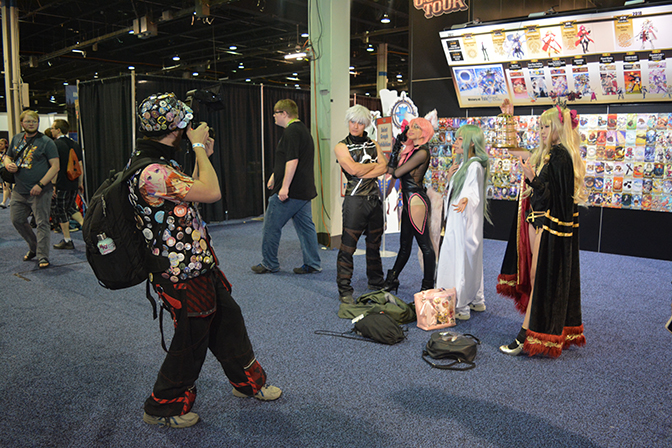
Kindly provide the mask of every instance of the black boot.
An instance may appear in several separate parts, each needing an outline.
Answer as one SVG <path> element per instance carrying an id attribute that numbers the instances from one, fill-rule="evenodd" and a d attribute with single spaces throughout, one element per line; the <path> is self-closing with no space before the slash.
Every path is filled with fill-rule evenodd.
<path id="1" fill-rule="evenodd" d="M 395 270 L 388 270 L 386 279 L 384 285 L 382 289 L 386 291 L 391 292 L 394 290 L 395 293 L 397 293 L 399 285 L 399 282 L 397 278 L 398 274 Z"/>
<path id="2" fill-rule="evenodd" d="M 429 290 L 434 288 L 434 285 L 432 281 L 432 283 L 428 283 L 423 280 L 422 284 L 421 285 L 421 291 Z"/>

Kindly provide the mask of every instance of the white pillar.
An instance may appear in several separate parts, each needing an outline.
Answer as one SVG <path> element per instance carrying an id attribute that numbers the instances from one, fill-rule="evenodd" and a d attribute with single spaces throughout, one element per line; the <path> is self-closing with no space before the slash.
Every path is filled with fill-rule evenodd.
<path id="1" fill-rule="evenodd" d="M 4 69 L 5 73 L 5 93 L 7 110 L 8 128 L 10 138 L 21 131 L 21 127 L 18 118 L 24 106 L 28 106 L 28 104 L 22 104 L 20 79 L 19 40 L 18 23 L 18 8 L 15 6 L 7 6 L 7 2 L 2 1 L 2 30 Z"/>
<path id="2" fill-rule="evenodd" d="M 332 247 L 340 245 L 340 236 L 342 232 L 341 193 L 341 172 L 333 151 L 335 144 L 347 136 L 348 129 L 344 121 L 345 113 L 349 105 L 350 86 L 349 81 L 350 47 L 350 0 L 310 0 L 309 32 L 313 50 L 313 61 L 311 65 L 311 107 L 312 119 L 311 130 L 316 146 L 315 178 L 319 195 L 313 203 L 313 217 L 317 230 L 320 243 Z"/>

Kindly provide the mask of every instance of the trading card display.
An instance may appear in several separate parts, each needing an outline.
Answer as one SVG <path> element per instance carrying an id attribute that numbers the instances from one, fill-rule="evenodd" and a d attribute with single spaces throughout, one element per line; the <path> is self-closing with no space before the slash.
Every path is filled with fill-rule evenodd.
<path id="1" fill-rule="evenodd" d="M 586 168 L 585 184 L 589 195 L 589 206 L 636 209 L 666 212 L 672 211 L 672 114 L 668 113 L 652 114 L 601 114 L 581 115 L 579 119 L 580 149 Z M 522 179 L 518 158 L 510 155 L 507 150 L 493 146 L 495 141 L 496 117 L 473 117 L 469 118 L 440 118 L 438 131 L 429 143 L 432 159 L 425 178 L 425 185 L 442 194 L 447 190 L 446 172 L 455 161 L 451 148 L 457 129 L 464 124 L 478 125 L 483 129 L 486 139 L 486 149 L 490 157 L 491 178 L 488 185 L 487 198 L 502 200 L 516 200 Z M 515 122 L 519 147 L 531 151 L 538 146 L 538 116 L 515 116 Z"/>

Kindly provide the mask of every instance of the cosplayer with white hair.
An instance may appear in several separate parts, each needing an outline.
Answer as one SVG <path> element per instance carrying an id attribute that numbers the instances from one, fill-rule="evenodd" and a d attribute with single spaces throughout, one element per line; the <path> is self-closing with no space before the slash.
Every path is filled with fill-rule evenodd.
<path id="1" fill-rule="evenodd" d="M 355 302 L 353 295 L 354 290 L 351 284 L 353 272 L 353 255 L 357 247 L 357 242 L 362 233 L 366 231 L 366 254 L 368 287 L 375 290 L 382 289 L 384 282 L 380 249 L 384 225 L 383 208 L 377 178 L 387 171 L 387 161 L 378 143 L 370 139 L 365 129 L 371 122 L 371 112 L 363 105 L 354 105 L 347 110 L 345 116 L 349 131 L 349 135 L 335 146 L 334 152 L 347 182 L 342 211 L 343 225 L 341 244 L 337 260 L 337 284 L 339 291 L 339 298 L 342 303 L 351 304 Z"/>

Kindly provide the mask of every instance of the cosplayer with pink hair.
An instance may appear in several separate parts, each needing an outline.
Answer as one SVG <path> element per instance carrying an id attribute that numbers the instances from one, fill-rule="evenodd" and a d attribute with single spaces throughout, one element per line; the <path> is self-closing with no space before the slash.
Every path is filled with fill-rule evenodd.
<path id="1" fill-rule="evenodd" d="M 423 179 L 430 161 L 430 152 L 426 144 L 432 137 L 435 131 L 432 125 L 426 118 L 414 118 L 396 140 L 403 143 L 403 149 L 396 142 L 388 166 L 388 173 L 394 177 L 400 179 L 403 203 L 400 238 L 400 249 L 393 268 L 388 271 L 384 289 L 397 291 L 399 285 L 398 276 L 405 266 L 410 256 L 414 236 L 422 253 L 424 272 L 421 289 L 424 290 L 433 288 L 436 262 L 436 255 L 430 238 L 429 225 L 430 201 L 423 183 Z"/>

